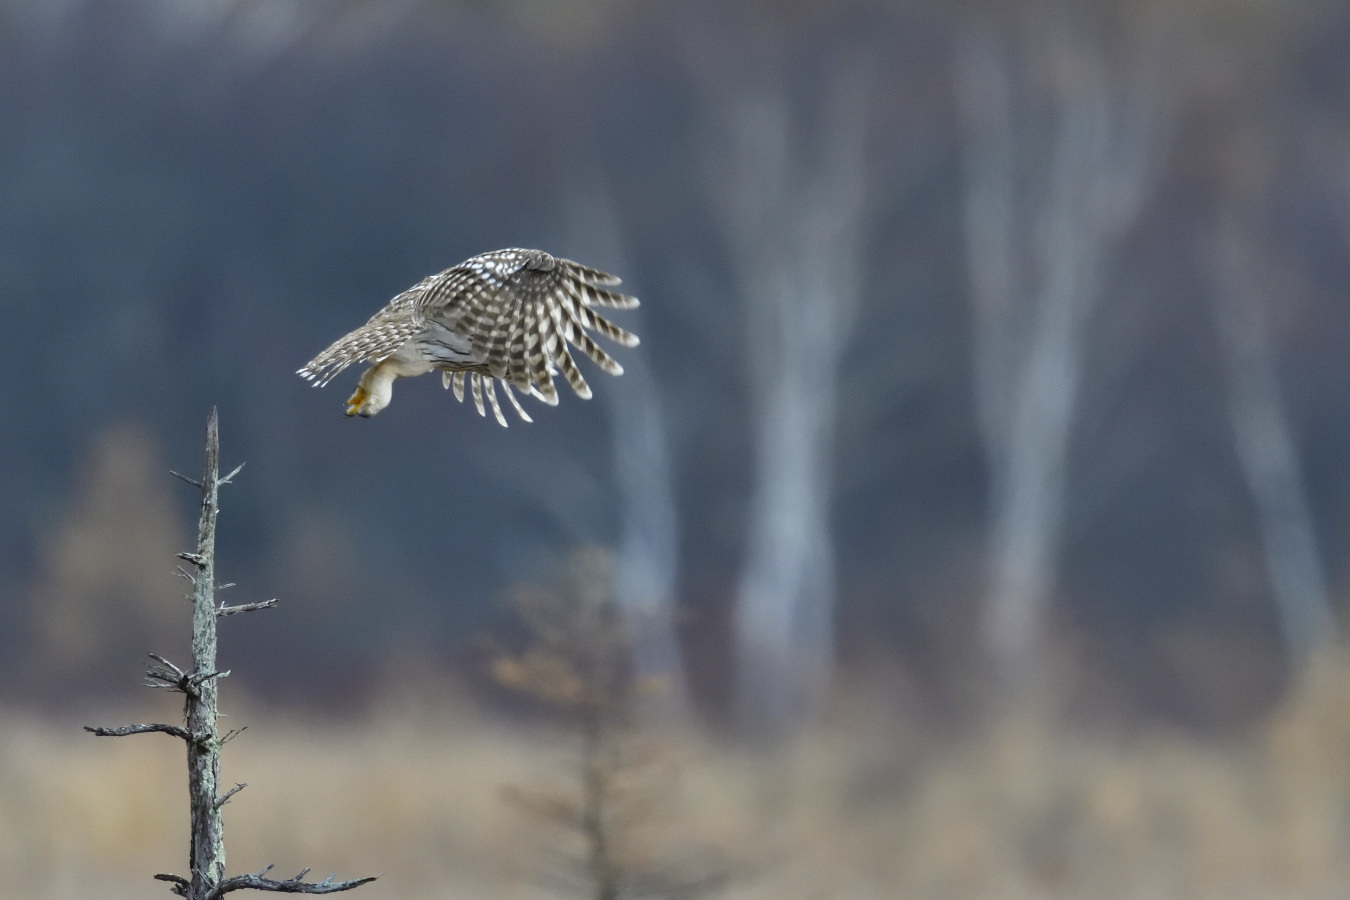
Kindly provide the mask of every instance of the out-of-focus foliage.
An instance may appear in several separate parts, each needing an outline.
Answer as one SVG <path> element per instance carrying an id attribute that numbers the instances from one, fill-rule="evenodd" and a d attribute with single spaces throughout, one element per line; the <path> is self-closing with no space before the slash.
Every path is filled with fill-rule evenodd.
<path id="1" fill-rule="evenodd" d="M 1350 739 L 1343 712 L 1350 700 L 1350 678 L 1344 660 L 1326 659 L 1301 688 L 1276 705 L 1268 722 L 1238 739 L 1215 740 L 1155 727 L 1127 736 L 1030 714 L 958 740 L 931 734 L 918 722 L 894 720 L 894 700 L 855 689 L 850 706 L 767 757 L 671 734 L 668 750 L 687 758 L 678 790 L 659 810 L 684 824 L 653 845 L 658 855 L 692 839 L 761 863 L 721 894 L 730 900 L 840 896 L 916 896 L 1218 900 L 1248 893 L 1301 900 L 1340 895 L 1350 877 L 1344 848 L 1350 839 Z M 323 853 L 360 872 L 384 867 L 386 874 L 367 889 L 373 898 L 556 897 L 539 886 L 540 848 L 558 848 L 558 825 L 500 802 L 504 784 L 538 784 L 576 759 L 556 730 L 487 723 L 446 698 L 447 684 L 400 679 L 393 699 L 335 734 L 332 722 L 308 729 L 291 717 L 234 708 L 230 713 L 254 726 L 232 745 L 228 778 L 246 778 L 250 786 L 226 811 L 232 831 L 231 866 L 247 872 L 274 861 L 280 869 Z M 182 798 L 179 780 L 162 776 L 181 766 L 181 748 L 171 741 L 72 741 L 69 728 L 8 710 L 0 737 L 0 854 L 12 893 L 28 898 L 145 897 L 153 889 L 146 872 L 182 870 Z"/>
<path id="2" fill-rule="evenodd" d="M 570 555 L 550 586 L 518 589 L 510 603 L 527 636 L 521 649 L 496 656 L 490 670 L 499 685 L 546 708 L 556 722 L 567 760 L 545 784 L 515 784 L 505 787 L 503 796 L 524 814 L 556 831 L 539 850 L 538 869 L 544 884 L 570 887 L 577 895 L 602 900 L 656 896 L 693 898 L 718 893 L 727 880 L 726 849 L 693 846 L 690 823 L 680 821 L 678 769 L 670 743 L 679 742 L 669 720 L 656 727 L 642 711 L 646 697 L 669 687 L 654 676 L 641 676 L 632 670 L 632 649 L 638 633 L 625 621 L 621 602 L 615 595 L 616 573 L 613 557 L 601 548 L 585 547 Z"/>
<path id="3" fill-rule="evenodd" d="M 80 487 L 73 496 L 76 502 L 42 549 L 40 574 L 29 600 L 31 643 L 27 652 L 32 686 L 58 684 L 68 689 L 87 681 L 88 672 L 98 670 L 110 675 L 134 661 L 112 657 L 109 652 L 147 641 L 167 650 L 182 645 L 182 635 L 173 635 L 174 626 L 184 618 L 186 585 L 175 582 L 164 562 L 176 556 L 182 527 L 156 449 L 144 433 L 128 426 L 102 434 L 78 476 Z"/>

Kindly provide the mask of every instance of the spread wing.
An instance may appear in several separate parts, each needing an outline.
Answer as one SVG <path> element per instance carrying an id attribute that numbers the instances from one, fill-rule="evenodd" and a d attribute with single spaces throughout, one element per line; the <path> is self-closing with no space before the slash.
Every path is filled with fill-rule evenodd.
<path id="1" fill-rule="evenodd" d="M 383 360 L 420 332 L 424 324 L 419 312 L 419 299 L 439 276 L 430 276 L 395 297 L 363 326 L 337 340 L 298 371 L 299 375 L 320 387 L 325 385 L 346 368 L 354 363 L 373 363 Z"/>
<path id="2" fill-rule="evenodd" d="M 488 379 L 487 396 L 496 410 L 490 379 L 503 380 L 514 405 L 510 387 L 535 395 L 552 406 L 559 402 L 552 375 L 560 371 L 577 395 L 587 399 L 591 392 L 568 347 L 578 348 L 604 371 L 618 376 L 623 369 L 589 334 L 594 331 L 623 346 L 637 346 L 638 338 L 596 312 L 596 308 L 633 308 L 639 304 L 635 298 L 610 290 L 620 280 L 604 272 L 536 250 L 508 249 L 479 255 L 435 277 L 417 299 L 420 315 L 470 339 L 476 359 L 484 360 L 480 374 Z"/>

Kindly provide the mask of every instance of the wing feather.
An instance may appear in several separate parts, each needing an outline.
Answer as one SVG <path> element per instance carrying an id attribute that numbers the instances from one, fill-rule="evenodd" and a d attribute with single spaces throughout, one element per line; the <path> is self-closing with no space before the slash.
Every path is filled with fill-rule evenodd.
<path id="1" fill-rule="evenodd" d="M 555 350 L 553 361 L 569 383 L 575 393 L 583 399 L 589 399 L 592 394 L 588 385 L 569 352 L 565 338 L 571 327 L 571 323 L 565 320 L 563 307 L 556 303 L 550 310 L 553 325 L 552 334 Z"/>
<path id="2" fill-rule="evenodd" d="M 529 332 L 531 317 L 531 305 L 523 303 L 509 336 L 509 349 L 507 361 L 505 383 L 512 384 L 527 390 L 530 382 L 528 358 Z"/>
<path id="3" fill-rule="evenodd" d="M 533 421 L 517 399 L 514 391 L 510 382 L 503 382 L 503 386 L 506 397 L 522 420 L 527 423 L 532 423 Z"/>
<path id="4" fill-rule="evenodd" d="M 480 416 L 486 416 L 481 387 L 482 377 L 477 371 L 470 374 L 470 382 L 473 401 L 476 409 Z"/>
<path id="5" fill-rule="evenodd" d="M 638 346 L 639 342 L 638 336 L 616 325 L 597 313 L 592 312 L 590 328 L 621 346 L 628 347 Z"/>
<path id="6" fill-rule="evenodd" d="M 336 341 L 297 372 L 321 388 L 354 362 L 378 362 L 396 351 L 421 329 L 404 323 L 387 322 L 364 326 Z"/>
<path id="7" fill-rule="evenodd" d="M 563 345 L 561 339 L 553 330 L 553 321 L 546 307 L 541 306 L 536 324 L 539 340 L 537 363 L 533 365 L 532 375 L 535 379 L 537 396 L 548 405 L 556 406 L 559 400 L 553 380 L 555 369 L 553 363 L 559 348 Z"/>
<path id="8" fill-rule="evenodd" d="M 608 374 L 616 376 L 623 374 L 623 369 L 621 365 L 592 339 L 588 333 L 578 330 L 572 343 L 579 347 L 592 361 Z"/>
<path id="9" fill-rule="evenodd" d="M 484 378 L 484 388 L 490 407 L 497 422 L 503 427 L 509 427 L 508 423 L 502 412 L 497 396 L 495 388 L 495 379 L 491 378 Z"/>
<path id="10" fill-rule="evenodd" d="M 576 279 L 600 286 L 615 286 L 621 283 L 621 279 L 604 271 L 578 263 L 571 260 L 561 259 L 557 261 Z"/>
<path id="11" fill-rule="evenodd" d="M 597 306 L 618 309 L 630 309 L 637 308 L 640 304 L 637 298 L 632 296 L 602 289 L 585 282 L 579 282 L 580 290 L 588 306 Z"/>

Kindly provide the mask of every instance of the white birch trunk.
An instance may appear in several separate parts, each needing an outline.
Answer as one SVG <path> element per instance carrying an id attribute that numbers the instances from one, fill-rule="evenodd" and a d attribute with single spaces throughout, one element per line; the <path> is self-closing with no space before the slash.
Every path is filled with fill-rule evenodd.
<path id="1" fill-rule="evenodd" d="M 687 680 L 677 635 L 677 587 L 679 556 L 679 521 L 663 398 L 641 346 L 623 355 L 624 376 L 614 389 L 604 392 L 611 419 L 611 444 L 621 529 L 615 572 L 615 590 L 630 635 L 635 675 L 659 690 L 643 692 L 645 715 L 675 722 L 689 715 Z M 602 190 L 578 191 L 570 207 L 574 216 L 569 228 L 578 258 L 613 269 L 620 277 L 626 276 L 617 216 Z M 625 326 L 642 336 L 640 310 L 626 315 Z M 633 284 L 625 284 L 625 292 L 636 292 Z"/>
<path id="2" fill-rule="evenodd" d="M 1050 95 L 1037 107 L 1025 101 L 1035 74 L 1011 63 L 1009 51 L 985 34 L 967 42 L 958 61 L 957 82 L 965 128 L 965 229 L 975 315 L 975 386 L 979 423 L 990 470 L 990 570 L 983 619 L 983 642 L 998 677 L 1014 692 L 1025 685 L 1041 652 L 1062 537 L 1070 440 L 1080 387 L 1085 333 L 1103 289 L 1103 267 L 1115 241 L 1132 220 L 1151 186 L 1161 146 L 1163 104 L 1139 77 L 1126 79 L 1132 90 L 1116 88 L 1097 49 L 1059 30 L 1024 56 L 1050 64 Z"/>
<path id="3" fill-rule="evenodd" d="M 630 630 L 636 675 L 650 684 L 659 683 L 660 691 L 645 693 L 647 710 L 664 718 L 681 719 L 689 713 L 686 678 L 678 640 L 676 595 L 679 547 L 679 524 L 661 395 L 641 350 L 625 359 L 625 390 L 611 392 L 613 452 L 621 509 L 621 534 L 617 566 L 617 595 Z"/>
<path id="4" fill-rule="evenodd" d="M 832 668 L 835 573 L 830 522 L 838 369 L 861 295 L 861 236 L 865 205 L 864 115 L 861 82 L 841 76 L 833 86 L 828 112 L 803 139 L 784 93 L 747 94 L 724 112 L 729 141 L 724 179 L 715 183 L 720 216 L 745 304 L 752 425 L 754 432 L 754 470 L 745 559 L 735 615 L 738 715 L 744 725 L 775 734 L 803 721 L 823 700 Z"/>
<path id="5" fill-rule="evenodd" d="M 1238 459 L 1256 507 L 1266 567 L 1287 652 L 1297 669 L 1302 671 L 1317 651 L 1326 648 L 1337 636 L 1333 612 L 1305 490 L 1296 442 L 1284 412 L 1276 371 L 1276 359 L 1258 271 L 1259 249 L 1230 221 L 1220 229 L 1210 246 L 1215 323 L 1226 363 L 1228 407 Z"/>

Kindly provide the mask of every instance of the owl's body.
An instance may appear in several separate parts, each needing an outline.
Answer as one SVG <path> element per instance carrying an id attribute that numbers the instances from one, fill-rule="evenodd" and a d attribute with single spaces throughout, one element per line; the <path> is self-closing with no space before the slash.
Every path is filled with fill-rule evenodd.
<path id="1" fill-rule="evenodd" d="M 605 371 L 618 376 L 623 370 L 589 335 L 588 328 L 623 346 L 635 346 L 639 339 L 596 313 L 594 307 L 633 308 L 639 304 L 635 298 L 609 290 L 620 280 L 598 270 L 536 250 L 504 249 L 479 255 L 422 281 L 394 298 L 362 327 L 336 341 L 297 373 L 321 387 L 353 362 L 371 363 L 348 402 L 347 415 L 373 416 L 389 405 L 394 380 L 438 371 L 462 402 L 466 375 L 478 412 L 485 415 L 484 396 L 498 421 L 506 426 L 494 385 L 500 381 L 512 406 L 525 421 L 531 421 L 515 397 L 514 389 L 554 406 L 559 401 L 552 376 L 560 371 L 577 394 L 586 399 L 591 393 L 567 346 L 576 346 Z"/>

